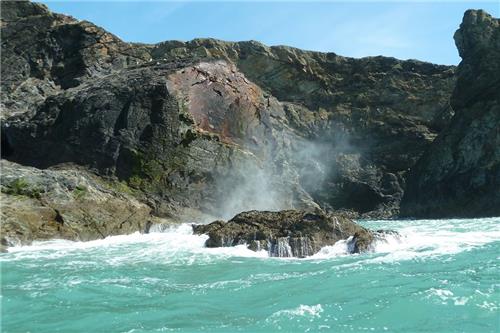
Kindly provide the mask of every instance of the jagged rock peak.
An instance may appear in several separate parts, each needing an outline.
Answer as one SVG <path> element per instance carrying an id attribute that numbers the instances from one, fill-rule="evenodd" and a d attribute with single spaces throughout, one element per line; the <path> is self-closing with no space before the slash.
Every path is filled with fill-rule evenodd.
<path id="1" fill-rule="evenodd" d="M 492 16 L 483 10 L 467 10 L 464 14 L 463 20 L 459 28 L 454 35 L 454 39 L 460 55 L 463 58 L 470 56 L 483 49 L 498 46 L 500 41 L 500 35 L 497 30 L 500 24 L 500 20 Z"/>
<path id="2" fill-rule="evenodd" d="M 38 3 L 34 3 L 26 0 L 27 1 L 2 1 L 1 5 L 2 13 L 2 21 L 10 21 L 26 17 L 46 14 L 47 16 L 50 12 L 46 5 Z"/>
<path id="3" fill-rule="evenodd" d="M 443 130 L 412 169 L 407 179 L 407 185 L 401 205 L 401 214 L 406 216 L 427 217 L 463 217 L 496 216 L 500 215 L 500 152 L 500 138 L 499 134 L 500 122 L 500 27 L 499 20 L 481 10 L 470 10 L 465 13 L 462 24 L 455 34 L 455 40 L 462 59 L 457 69 L 457 82 L 449 103 L 455 111 L 455 115 L 448 127 Z"/>

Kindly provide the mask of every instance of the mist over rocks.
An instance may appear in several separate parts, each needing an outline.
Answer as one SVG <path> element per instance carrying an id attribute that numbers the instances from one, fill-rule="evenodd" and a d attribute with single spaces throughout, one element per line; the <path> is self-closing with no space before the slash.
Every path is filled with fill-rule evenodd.
<path id="1" fill-rule="evenodd" d="M 305 139 L 312 152 L 305 161 L 301 157 L 303 142 L 294 137 L 291 141 L 291 146 L 299 149 L 291 155 L 297 169 L 307 171 L 299 174 L 301 186 L 306 187 L 311 184 L 310 165 L 321 166 L 321 186 L 309 187 L 307 191 L 323 207 L 330 209 L 351 209 L 363 214 L 382 217 L 397 214 L 406 172 L 443 127 L 447 125 L 453 114 L 448 100 L 455 82 L 453 66 L 441 66 L 412 60 L 406 61 L 383 57 L 370 57 L 358 59 L 347 58 L 331 53 L 310 52 L 284 46 L 268 47 L 255 41 L 234 43 L 208 39 L 197 39 L 189 42 L 167 42 L 156 44 L 151 54 L 158 59 L 183 59 L 194 55 L 199 58 L 227 59 L 235 64 L 241 72 L 264 91 L 278 99 L 285 113 L 279 124 L 289 127 L 300 139 Z M 351 172 L 352 169 L 362 169 L 368 172 Z M 311 161 L 311 154 L 320 157 Z"/>
<path id="2" fill-rule="evenodd" d="M 50 12 L 45 5 L 24 1 L 2 1 L 2 65 L 1 96 L 2 158 L 42 172 L 63 166 L 87 172 L 113 186 L 123 191 L 150 209 L 148 215 L 184 222 L 210 222 L 217 218 L 228 219 L 243 211 L 255 209 L 267 211 L 298 209 L 318 214 L 338 210 L 349 211 L 354 216 L 386 218 L 398 215 L 410 168 L 415 175 L 425 159 L 435 138 L 462 121 L 464 105 L 470 103 L 468 96 L 480 103 L 493 103 L 494 89 L 487 95 L 466 92 L 477 86 L 471 67 L 485 74 L 475 78 L 487 86 L 496 69 L 483 69 L 485 63 L 498 64 L 488 42 L 473 42 L 477 36 L 498 36 L 483 13 L 471 11 L 456 42 L 465 61 L 459 66 L 457 87 L 456 68 L 411 60 L 404 61 L 385 57 L 348 58 L 331 53 L 310 52 L 283 46 L 269 47 L 257 42 L 225 42 L 212 39 L 197 39 L 188 42 L 168 41 L 153 45 L 125 42 L 89 22 Z M 468 51 L 471 44 L 487 57 L 480 61 Z M 493 134 L 499 119 L 492 115 L 488 123 Z M 21 225 L 24 219 L 16 214 L 9 217 Z M 496 157 L 498 150 L 488 146 Z M 13 198 L 6 189 L 3 196 Z M 469 29 L 475 21 L 482 23 Z M 437 211 L 430 208 L 429 217 Z M 479 164 L 471 163 L 472 171 Z"/>

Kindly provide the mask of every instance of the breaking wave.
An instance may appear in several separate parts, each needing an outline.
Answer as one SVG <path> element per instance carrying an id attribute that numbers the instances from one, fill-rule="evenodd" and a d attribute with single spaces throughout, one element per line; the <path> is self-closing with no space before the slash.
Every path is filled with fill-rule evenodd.
<path id="1" fill-rule="evenodd" d="M 237 257 L 244 257 L 267 258 L 269 254 L 265 251 L 254 252 L 243 245 L 233 247 L 215 248 L 206 248 L 204 244 L 208 236 L 204 235 L 193 235 L 190 223 L 173 226 L 164 226 L 155 229 L 149 234 L 134 233 L 129 235 L 113 236 L 99 240 L 84 242 L 78 242 L 63 240 L 55 240 L 36 242 L 29 246 L 17 246 L 9 248 L 9 256 L 2 256 L 2 260 L 15 260 L 19 258 L 34 257 L 47 257 L 54 258 L 87 252 L 104 251 L 108 254 L 116 252 L 116 261 L 125 260 L 139 260 L 145 256 L 155 256 L 169 262 L 176 261 L 185 264 L 220 258 Z M 361 224 L 374 229 L 380 228 L 397 230 L 399 235 L 388 234 L 375 242 L 371 252 L 375 255 L 369 258 L 372 262 L 379 262 L 405 260 L 421 257 L 436 256 L 457 253 L 500 240 L 500 218 L 487 218 L 467 220 L 426 220 L 404 221 L 360 221 Z M 325 260 L 348 255 L 350 243 L 349 239 L 339 241 L 332 246 L 327 246 L 305 260 Z M 134 251 L 124 252 L 122 247 L 131 247 Z M 273 258 L 273 260 L 304 260 L 304 259 L 282 259 Z M 359 254 L 360 259 L 366 257 Z"/>
<path id="2" fill-rule="evenodd" d="M 42 332 L 98 331 L 144 333 L 157 331 L 210 332 L 307 332 L 331 331 L 340 332 L 413 332 L 428 323 L 422 332 L 494 332 L 498 326 L 499 295 L 498 266 L 500 239 L 500 218 L 468 220 L 377 221 L 359 221 L 370 229 L 390 229 L 398 231 L 400 237 L 390 234 L 376 243 L 371 253 L 348 255 L 349 240 L 340 241 L 305 259 L 268 257 L 267 251 L 254 252 L 243 246 L 220 248 L 204 248 L 207 236 L 193 235 L 191 226 L 187 224 L 159 228 L 154 233 L 117 236 L 89 242 L 75 242 L 60 240 L 37 242 L 30 246 L 14 247 L 0 256 L 2 267 L 2 293 L 5 331 Z M 54 308 L 59 315 L 54 317 Z"/>

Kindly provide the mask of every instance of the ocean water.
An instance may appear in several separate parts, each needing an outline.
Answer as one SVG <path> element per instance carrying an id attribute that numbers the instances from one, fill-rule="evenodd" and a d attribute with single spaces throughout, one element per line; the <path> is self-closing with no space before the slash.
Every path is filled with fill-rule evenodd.
<path id="1" fill-rule="evenodd" d="M 372 254 L 346 255 L 346 243 L 340 242 L 310 258 L 302 259 L 269 258 L 265 252 L 252 252 L 244 247 L 209 249 L 203 247 L 206 236 L 192 236 L 189 225 L 181 225 L 161 233 L 110 237 L 103 240 L 79 243 L 58 240 L 38 243 L 32 246 L 11 248 L 11 252 L 0 255 L 2 268 L 1 323 L 2 332 L 136 332 L 441 332 L 500 332 L 500 218 L 460 220 L 372 221 L 360 221 L 368 227 L 398 230 L 402 236 L 378 243 Z"/>

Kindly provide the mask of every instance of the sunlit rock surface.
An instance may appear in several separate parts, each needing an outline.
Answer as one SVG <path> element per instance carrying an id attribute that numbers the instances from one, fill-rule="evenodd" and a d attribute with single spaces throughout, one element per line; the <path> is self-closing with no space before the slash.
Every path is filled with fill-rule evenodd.
<path id="1" fill-rule="evenodd" d="M 151 207 L 139 201 L 124 187 L 114 186 L 89 173 L 81 167 L 71 166 L 62 166 L 58 168 L 42 170 L 31 167 L 23 166 L 3 160 L 1 164 L 1 189 L 0 198 L 2 206 L 1 213 L 1 227 L 2 231 L 0 240 L 1 246 L 24 245 L 30 244 L 32 240 L 63 239 L 85 241 L 104 238 L 113 235 L 127 234 L 139 231 L 143 232 L 151 225 L 159 223 L 171 223 L 173 222 L 153 216 Z"/>

